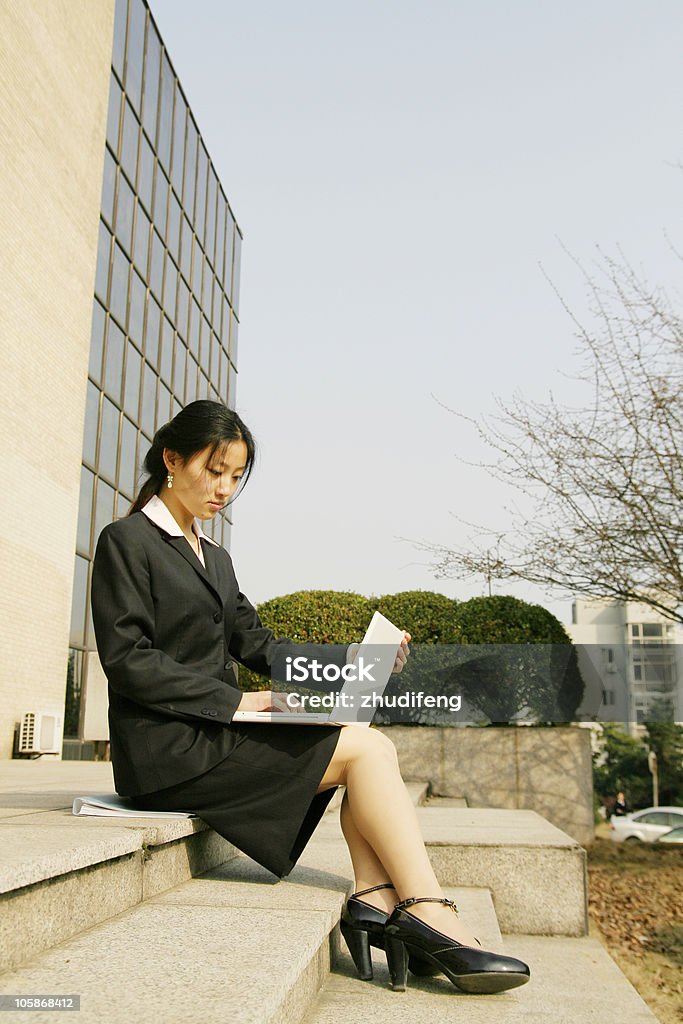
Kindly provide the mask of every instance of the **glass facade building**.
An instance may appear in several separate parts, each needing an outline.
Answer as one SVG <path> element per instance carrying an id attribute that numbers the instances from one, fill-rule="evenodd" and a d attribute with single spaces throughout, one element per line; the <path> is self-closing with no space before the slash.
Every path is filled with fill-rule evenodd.
<path id="1" fill-rule="evenodd" d="M 82 724 L 81 694 L 86 683 L 87 652 L 96 649 L 88 600 L 90 576 L 96 541 L 103 526 L 126 513 L 143 479 L 142 463 L 156 429 L 196 398 L 213 398 L 234 406 L 239 318 L 240 257 L 242 236 L 150 11 L 144 0 L 116 0 L 114 31 L 83 446 L 69 652 L 64 738 L 79 738 Z M 208 535 L 229 546 L 230 509 L 202 527 Z"/>

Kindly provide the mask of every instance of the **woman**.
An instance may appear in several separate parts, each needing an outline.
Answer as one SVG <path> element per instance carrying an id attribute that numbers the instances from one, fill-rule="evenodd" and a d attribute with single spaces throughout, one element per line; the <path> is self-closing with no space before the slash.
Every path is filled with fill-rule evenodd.
<path id="1" fill-rule="evenodd" d="M 254 438 L 236 413 L 221 403 L 205 400 L 192 402 L 157 432 L 143 465 L 149 475 L 126 517 L 104 527 L 98 540 L 92 577 L 92 613 L 98 652 L 108 681 L 111 751 L 116 789 L 145 809 L 191 809 L 230 842 L 281 878 L 294 867 L 338 785 L 347 787 L 340 808 L 341 827 L 350 851 L 357 890 L 344 908 L 341 927 L 361 977 L 372 978 L 370 944 L 385 948 L 395 989 L 405 988 L 408 957 L 414 974 L 445 973 L 457 987 L 474 992 L 498 991 L 527 982 L 530 970 L 520 961 L 482 950 L 476 938 L 457 919 L 454 902 L 445 898 L 428 859 L 411 800 L 402 781 L 393 743 L 378 730 L 348 726 L 232 723 L 235 710 L 286 709 L 284 695 L 273 690 L 243 692 L 236 686 L 232 659 L 273 680 L 275 659 L 287 651 L 342 668 L 355 650 L 354 646 L 298 644 L 272 636 L 239 588 L 228 552 L 204 535 L 200 526 L 231 502 L 251 474 L 255 458 Z M 393 671 L 400 671 L 407 657 L 410 636 L 406 632 Z"/>

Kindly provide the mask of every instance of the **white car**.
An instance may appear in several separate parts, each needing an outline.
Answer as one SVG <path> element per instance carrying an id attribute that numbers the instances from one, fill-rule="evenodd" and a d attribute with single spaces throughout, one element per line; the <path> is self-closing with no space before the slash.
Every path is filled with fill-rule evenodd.
<path id="1" fill-rule="evenodd" d="M 612 815 L 610 821 L 610 838 L 615 841 L 639 840 L 645 842 L 653 842 L 672 829 L 679 826 L 683 826 L 683 807 L 666 807 L 649 808 L 622 816 Z"/>

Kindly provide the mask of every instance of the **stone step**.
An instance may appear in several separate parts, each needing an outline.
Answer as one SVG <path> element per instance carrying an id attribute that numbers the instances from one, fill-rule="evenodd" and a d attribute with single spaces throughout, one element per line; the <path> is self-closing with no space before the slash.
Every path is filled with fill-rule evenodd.
<path id="1" fill-rule="evenodd" d="M 451 807 L 431 798 L 427 804 L 416 808 L 419 823 L 436 875 L 443 886 L 465 886 L 490 890 L 501 930 L 505 933 L 582 936 L 588 934 L 586 851 L 574 840 L 533 811 Z M 321 838 L 338 839 L 340 834 L 338 820 L 323 820 L 318 829 Z"/>
<path id="2" fill-rule="evenodd" d="M 370 982 L 359 981 L 350 956 L 344 946 L 334 958 L 332 970 L 315 1002 L 301 1024 L 368 1024 L 389 1021 L 393 1024 L 443 1024 L 444 1020 L 469 1024 L 619 1024 L 657 1024 L 657 1019 L 599 942 L 589 937 L 534 936 L 518 934 L 504 937 L 504 952 L 518 957 L 529 964 L 532 979 L 522 987 L 494 995 L 472 995 L 461 992 L 443 975 L 432 978 L 409 978 L 406 992 L 396 992 L 391 989 L 386 963 L 377 956 L 374 962 L 374 979 Z"/>
<path id="3" fill-rule="evenodd" d="M 79 1024 L 118 1024 L 125 1019 L 157 1018 L 167 1024 L 224 1024 L 298 1024 L 314 1002 L 330 971 L 331 952 L 342 944 L 338 927 L 339 916 L 350 887 L 349 879 L 335 873 L 343 851 L 331 856 L 330 844 L 317 844 L 313 839 L 305 866 L 298 864 L 289 878 L 281 881 L 241 854 L 227 863 L 128 910 L 43 953 L 19 969 L 0 975 L 0 994 L 80 995 Z M 447 893 L 458 902 L 463 919 L 477 925 L 482 941 L 493 946 L 501 941 L 489 893 L 456 889 Z M 26 1024 L 54 1021 L 50 1011 L 24 1011 Z M 385 970 L 383 954 L 375 952 L 377 971 Z"/>
<path id="4" fill-rule="evenodd" d="M 0 969 L 14 968 L 42 951 L 237 856 L 239 851 L 199 819 L 172 819 L 137 817 L 73 816 L 72 807 L 74 796 L 114 792 L 111 762 L 15 761 L 0 763 Z M 427 783 L 410 783 L 408 788 L 416 805 L 427 797 Z M 344 792 L 340 787 L 325 814 L 334 819 Z"/>

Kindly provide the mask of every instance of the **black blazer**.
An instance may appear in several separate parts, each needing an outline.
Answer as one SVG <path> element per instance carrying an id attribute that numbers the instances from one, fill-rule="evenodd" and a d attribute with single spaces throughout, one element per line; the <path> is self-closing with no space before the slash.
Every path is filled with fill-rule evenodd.
<path id="1" fill-rule="evenodd" d="M 239 727 L 229 724 L 242 696 L 232 668 L 232 659 L 273 680 L 274 662 L 283 667 L 285 654 L 301 655 L 341 667 L 346 663 L 347 645 L 295 644 L 284 638 L 277 639 L 262 624 L 254 607 L 241 592 L 227 550 L 201 540 L 206 569 L 184 536 L 171 536 L 141 511 L 107 525 L 100 533 L 94 559 L 91 590 L 92 615 L 98 652 L 108 683 L 110 741 L 116 791 L 128 796 L 155 791 L 195 777 L 228 756 L 240 737 Z M 340 688 L 322 683 L 309 687 L 326 693 Z"/>

